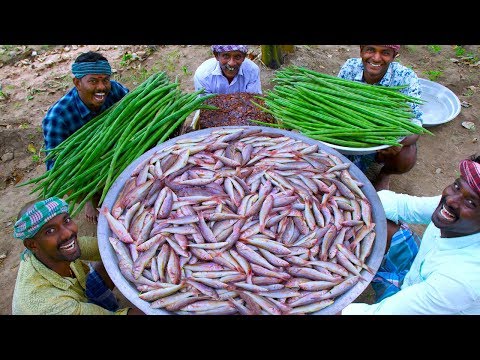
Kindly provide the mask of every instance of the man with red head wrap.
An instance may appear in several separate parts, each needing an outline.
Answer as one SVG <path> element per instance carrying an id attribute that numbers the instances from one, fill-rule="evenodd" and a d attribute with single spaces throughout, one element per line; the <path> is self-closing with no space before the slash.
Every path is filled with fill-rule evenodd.
<path id="1" fill-rule="evenodd" d="M 352 303 L 343 310 L 341 314 L 400 314 L 405 315 L 428 314 L 480 314 L 480 233 L 480 156 L 474 156 L 459 162 L 460 177 L 444 189 L 441 195 L 429 197 L 419 197 L 395 193 L 389 190 L 383 190 L 378 193 L 386 214 L 388 231 L 387 240 L 389 248 L 378 272 L 372 281 L 372 286 L 376 293 L 376 304 Z M 418 254 L 413 234 L 404 223 L 427 225 L 418 249 Z"/>
<path id="2" fill-rule="evenodd" d="M 390 87 L 395 86 L 408 85 L 399 92 L 421 99 L 421 92 L 418 78 L 413 70 L 395 61 L 400 49 L 400 45 L 360 45 L 360 58 L 352 58 L 347 60 L 341 68 L 337 77 L 365 83 L 377 86 L 385 86 Z M 417 156 L 417 148 L 416 143 L 419 137 L 418 133 L 406 137 L 401 141 L 402 147 L 394 146 L 380 150 L 373 154 L 361 155 L 348 155 L 347 157 L 364 172 L 368 174 L 374 163 L 381 164 L 381 169 L 375 178 L 371 179 L 374 186 L 377 190 L 388 189 L 389 185 L 390 175 L 406 173 L 412 169 L 416 162 Z M 422 126 L 422 112 L 418 104 L 410 103 L 414 116 L 412 123 Z"/>

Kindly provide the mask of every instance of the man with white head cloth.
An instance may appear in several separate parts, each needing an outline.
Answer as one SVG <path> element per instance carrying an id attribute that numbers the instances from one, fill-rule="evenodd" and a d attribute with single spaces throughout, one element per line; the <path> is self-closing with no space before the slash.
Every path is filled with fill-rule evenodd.
<path id="1" fill-rule="evenodd" d="M 260 75 L 260 70 L 257 64 L 246 57 L 248 50 L 247 45 L 213 45 L 211 47 L 214 57 L 203 62 L 197 69 L 194 75 L 194 81 L 195 91 L 205 88 L 204 94 L 229 94 L 243 92 L 262 94 Z"/>

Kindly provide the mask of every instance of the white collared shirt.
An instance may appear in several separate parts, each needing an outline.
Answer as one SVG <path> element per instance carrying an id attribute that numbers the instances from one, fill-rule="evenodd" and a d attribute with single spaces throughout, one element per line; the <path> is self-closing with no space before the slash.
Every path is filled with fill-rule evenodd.
<path id="1" fill-rule="evenodd" d="M 228 83 L 228 79 L 223 75 L 220 67 L 220 63 L 215 58 L 211 58 L 202 63 L 197 69 L 194 75 L 194 81 L 195 91 L 205 88 L 205 92 L 201 95 L 210 94 L 230 94 L 240 92 L 257 93 L 262 95 L 260 76 L 260 70 L 257 64 L 247 58 L 242 62 L 239 71 L 230 84 Z"/>
<path id="2" fill-rule="evenodd" d="M 480 314 L 480 233 L 460 237 L 442 238 L 439 230 L 431 221 L 431 216 L 439 203 L 441 196 L 427 197 L 418 197 L 402 194 L 397 194 L 388 190 L 383 190 L 378 193 L 388 219 L 398 222 L 398 220 L 411 224 L 428 224 L 422 238 L 418 254 L 405 278 L 400 291 L 376 304 L 352 303 L 342 310 L 342 315 L 365 314 L 409 315 L 466 314 Z"/>

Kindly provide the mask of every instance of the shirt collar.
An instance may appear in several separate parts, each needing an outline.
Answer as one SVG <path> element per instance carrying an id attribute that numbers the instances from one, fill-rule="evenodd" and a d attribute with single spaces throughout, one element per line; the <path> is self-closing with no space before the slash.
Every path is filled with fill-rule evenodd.
<path id="1" fill-rule="evenodd" d="M 440 230 L 438 233 L 438 248 L 441 250 L 462 249 L 463 248 L 480 243 L 480 233 L 477 233 L 465 236 L 444 238 L 440 237 Z"/>
<path id="2" fill-rule="evenodd" d="M 73 285 L 72 281 L 67 278 L 65 278 L 60 275 L 46 266 L 41 262 L 32 254 L 30 256 L 32 265 L 37 272 L 54 286 L 63 290 L 66 290 Z M 80 285 L 85 289 L 86 281 L 86 275 L 83 267 L 81 262 L 78 258 L 77 260 L 71 263 L 70 267 L 74 273 Z"/>

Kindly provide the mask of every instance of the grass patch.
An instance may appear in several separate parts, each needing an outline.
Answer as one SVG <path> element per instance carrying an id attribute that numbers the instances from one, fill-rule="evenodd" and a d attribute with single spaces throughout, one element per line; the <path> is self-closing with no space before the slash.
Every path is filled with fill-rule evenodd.
<path id="1" fill-rule="evenodd" d="M 427 48 L 430 52 L 434 53 L 438 53 L 442 50 L 440 45 L 428 45 Z"/>
<path id="2" fill-rule="evenodd" d="M 423 72 L 423 74 L 425 74 L 428 78 L 428 79 L 432 81 L 436 81 L 437 79 L 443 75 L 443 71 L 441 70 L 428 70 Z"/>
<path id="3" fill-rule="evenodd" d="M 464 56 L 464 55 L 466 51 L 462 46 L 457 45 L 456 44 L 454 48 L 455 54 L 458 57 Z"/>

